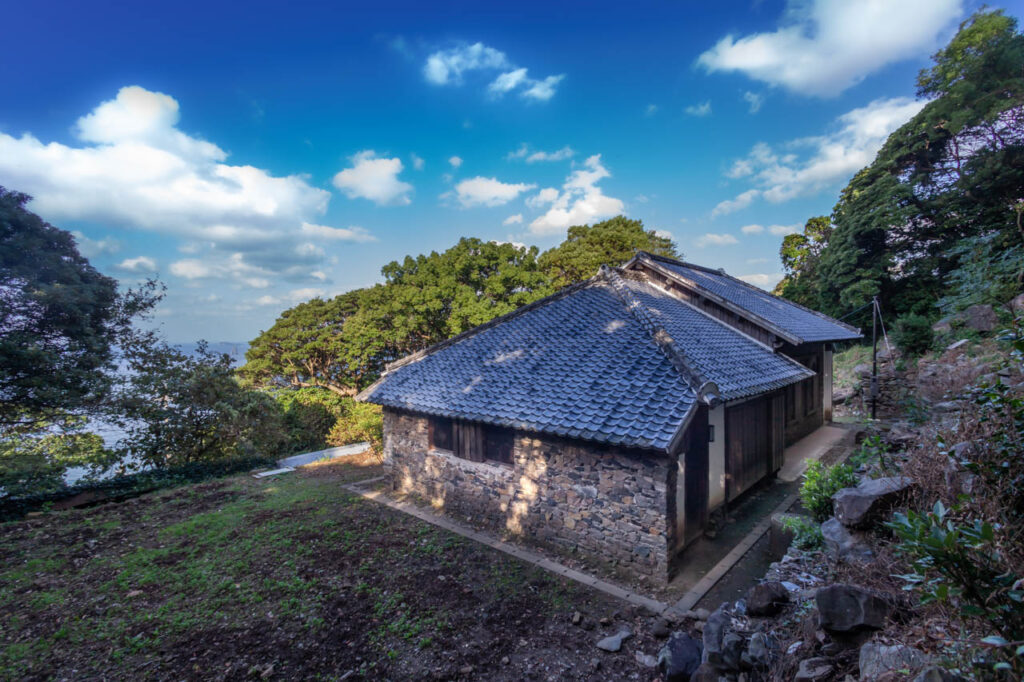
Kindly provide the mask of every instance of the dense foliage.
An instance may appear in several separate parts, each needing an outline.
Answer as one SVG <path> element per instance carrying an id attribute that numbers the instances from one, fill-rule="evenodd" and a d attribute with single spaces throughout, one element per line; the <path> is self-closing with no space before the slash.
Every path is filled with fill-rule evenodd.
<path id="1" fill-rule="evenodd" d="M 78 411 L 97 407 L 110 387 L 117 343 L 131 331 L 133 319 L 149 310 L 157 301 L 152 285 L 135 292 L 119 293 L 116 281 L 97 272 L 78 251 L 71 233 L 52 226 L 24 207 L 31 197 L 0 188 L 0 436 L 39 429 L 41 422 L 64 423 Z"/>
<path id="2" fill-rule="evenodd" d="M 272 327 L 253 340 L 240 373 L 249 384 L 262 387 L 322 387 L 348 397 L 373 381 L 387 363 L 437 343 L 550 294 L 563 286 L 592 277 L 603 263 L 617 265 L 626 262 L 640 249 L 662 255 L 677 256 L 671 240 L 644 229 L 642 222 L 618 217 L 594 225 L 571 227 L 564 243 L 538 256 L 538 249 L 465 237 L 449 249 L 389 263 L 382 270 L 385 282 L 367 289 L 351 291 L 327 301 L 315 299 L 284 311 Z"/>
<path id="3" fill-rule="evenodd" d="M 1024 271 L 1024 231 L 1021 226 L 1024 179 L 1024 37 L 1018 31 L 1016 21 L 999 11 L 980 11 L 963 24 L 951 43 L 934 56 L 934 64 L 918 76 L 918 96 L 930 99 L 920 112 L 890 136 L 871 165 L 856 174 L 843 191 L 829 220 L 812 219 L 804 235 L 787 236 L 781 251 L 787 274 L 778 291 L 793 299 L 839 317 L 879 296 L 888 312 L 897 316 L 912 313 L 935 319 L 940 299 L 948 312 L 975 303 L 1002 303 L 1021 290 Z M 866 311 L 852 321 L 865 322 L 870 313 Z"/>
<path id="4" fill-rule="evenodd" d="M 843 488 L 856 486 L 857 480 L 851 466 L 843 464 L 828 466 L 822 465 L 817 459 L 808 462 L 799 493 L 802 504 L 817 522 L 823 522 L 833 515 L 833 495 Z"/>

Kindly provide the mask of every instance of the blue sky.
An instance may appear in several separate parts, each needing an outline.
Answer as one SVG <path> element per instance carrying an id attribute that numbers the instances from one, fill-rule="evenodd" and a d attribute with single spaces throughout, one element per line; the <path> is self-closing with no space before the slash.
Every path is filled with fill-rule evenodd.
<path id="1" fill-rule="evenodd" d="M 19 27 L 0 42 L 0 185 L 34 195 L 32 208 L 54 224 L 77 233 L 81 248 L 97 267 L 129 285 L 155 273 L 169 288 L 156 317 L 170 340 L 249 340 L 295 302 L 375 283 L 382 265 L 405 255 L 445 249 L 463 235 L 551 247 L 564 238 L 566 226 L 624 214 L 671 234 L 686 257 L 769 287 L 779 278 L 778 243 L 811 216 L 829 212 L 848 177 L 870 161 L 884 137 L 923 106 L 914 99 L 914 77 L 977 5 L 967 0 L 745 1 L 730 3 L 656 2 L 624 3 L 379 3 L 352 8 L 340 3 L 157 3 L 17 3 L 5 8 L 6 25 Z M 1019 3 L 1004 8 L 1019 17 Z"/>

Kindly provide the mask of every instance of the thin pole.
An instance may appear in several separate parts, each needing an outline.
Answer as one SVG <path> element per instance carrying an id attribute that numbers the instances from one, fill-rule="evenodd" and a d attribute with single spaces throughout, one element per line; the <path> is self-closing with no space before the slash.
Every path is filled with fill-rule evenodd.
<path id="1" fill-rule="evenodd" d="M 873 297 L 873 303 L 872 310 L 873 314 L 872 321 L 872 361 L 871 396 L 871 416 L 872 420 L 876 419 L 877 411 L 878 383 L 877 360 L 877 328 L 878 306 L 877 297 Z"/>

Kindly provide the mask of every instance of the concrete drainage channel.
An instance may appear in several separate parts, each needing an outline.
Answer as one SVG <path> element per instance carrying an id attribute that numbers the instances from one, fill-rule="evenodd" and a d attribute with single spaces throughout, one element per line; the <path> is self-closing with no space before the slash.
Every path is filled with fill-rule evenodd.
<path id="1" fill-rule="evenodd" d="M 366 451 L 370 447 L 368 442 L 362 442 L 313 452 L 296 455 L 280 459 L 277 463 L 279 468 L 253 474 L 253 477 L 259 479 L 291 472 L 298 467 L 324 460 L 328 460 L 357 455 Z"/>
<path id="2" fill-rule="evenodd" d="M 470 539 L 561 576 L 565 577 L 658 615 L 671 619 L 678 619 L 693 608 L 769 529 L 771 515 L 757 525 L 691 589 L 673 604 L 660 601 L 623 588 L 615 584 L 569 567 L 527 549 L 501 540 L 487 533 L 481 532 L 409 503 L 395 501 L 379 491 L 368 490 L 364 486 L 386 479 L 385 475 L 344 485 L 346 489 L 365 498 L 382 504 L 459 535 Z M 772 514 L 786 511 L 795 501 L 797 495 L 789 495 L 777 507 Z"/>

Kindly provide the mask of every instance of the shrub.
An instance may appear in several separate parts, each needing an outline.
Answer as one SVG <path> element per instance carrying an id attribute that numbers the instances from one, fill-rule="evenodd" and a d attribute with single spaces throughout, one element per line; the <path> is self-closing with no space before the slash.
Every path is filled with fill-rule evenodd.
<path id="1" fill-rule="evenodd" d="M 844 464 L 838 464 L 831 467 L 826 467 L 817 460 L 809 462 L 800 491 L 800 497 L 804 506 L 816 521 L 823 522 L 833 515 L 832 495 L 841 489 L 856 485 L 856 479 L 853 468 Z"/>
<path id="2" fill-rule="evenodd" d="M 351 398 L 342 396 L 323 388 L 304 388 L 296 390 L 278 390 L 273 393 L 275 399 L 282 408 L 289 441 L 288 448 L 291 452 L 305 452 L 323 449 L 328 446 L 327 437 L 336 422 L 349 412 L 354 402 Z"/>
<path id="3" fill-rule="evenodd" d="M 923 315 L 909 313 L 898 318 L 895 323 L 893 336 L 897 346 L 910 355 L 920 355 L 926 352 L 932 347 L 934 340 L 934 333 L 931 326 L 931 321 Z"/>
<path id="4" fill-rule="evenodd" d="M 365 441 L 369 443 L 372 450 L 378 456 L 382 455 L 383 447 L 382 408 L 374 404 L 353 402 L 347 414 L 337 421 L 327 436 L 327 440 L 330 445 L 338 446 Z"/>
<path id="5" fill-rule="evenodd" d="M 803 550 L 813 550 L 822 547 L 824 541 L 820 525 L 805 517 L 797 516 L 789 516 L 784 518 L 782 523 L 783 529 L 794 534 L 794 539 L 792 544 L 797 548 Z"/>

